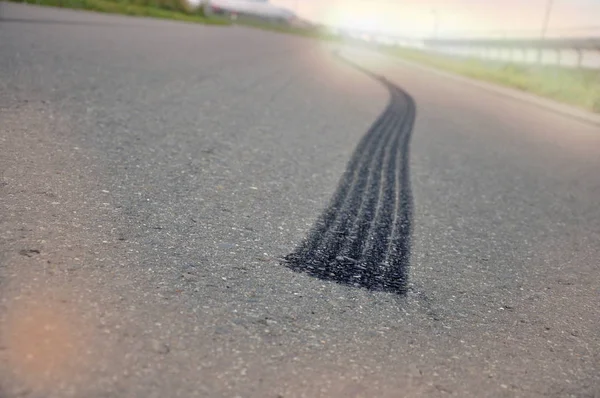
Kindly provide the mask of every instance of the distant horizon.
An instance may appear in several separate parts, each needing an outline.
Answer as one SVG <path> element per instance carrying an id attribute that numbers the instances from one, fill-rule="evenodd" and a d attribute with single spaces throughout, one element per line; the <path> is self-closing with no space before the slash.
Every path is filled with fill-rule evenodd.
<path id="1" fill-rule="evenodd" d="M 518 0 L 448 0 L 444 1 L 436 0 L 405 0 L 401 1 L 387 0 L 375 1 L 353 0 L 270 0 L 271 4 L 289 9 L 303 19 L 337 28 L 348 28 L 369 32 L 408 37 L 432 37 L 436 31 L 435 25 L 437 19 L 437 36 L 442 37 L 540 37 L 547 0 L 530 0 L 525 6 Z M 600 0 L 554 0 L 547 31 L 547 37 L 565 37 L 600 36 Z"/>

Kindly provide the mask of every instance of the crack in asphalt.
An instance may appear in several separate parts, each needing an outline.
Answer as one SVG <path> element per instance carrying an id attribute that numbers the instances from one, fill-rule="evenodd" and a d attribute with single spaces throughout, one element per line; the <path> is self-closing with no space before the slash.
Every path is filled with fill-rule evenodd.
<path id="1" fill-rule="evenodd" d="M 387 88 L 390 98 L 387 107 L 362 138 L 354 152 L 328 206 L 321 215 L 305 240 L 290 254 L 285 257 L 284 264 L 293 270 L 306 273 L 317 278 L 372 290 L 392 292 L 406 294 L 410 256 L 410 243 L 412 212 L 412 199 L 409 174 L 409 145 L 416 114 L 416 108 L 413 99 L 405 92 L 382 77 L 375 75 L 343 59 L 348 63 L 368 74 Z"/>

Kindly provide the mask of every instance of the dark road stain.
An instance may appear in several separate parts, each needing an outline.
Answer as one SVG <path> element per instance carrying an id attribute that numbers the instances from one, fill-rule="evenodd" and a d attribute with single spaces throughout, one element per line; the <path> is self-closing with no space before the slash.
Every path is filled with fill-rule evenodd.
<path id="1" fill-rule="evenodd" d="M 333 197 L 304 242 L 292 253 L 285 257 L 285 265 L 294 270 L 306 273 L 321 279 L 373 290 L 393 292 L 402 294 L 406 292 L 410 254 L 410 243 L 412 212 L 412 198 L 409 176 L 409 145 L 416 113 L 414 101 L 409 95 L 385 79 L 353 65 L 378 81 L 389 90 L 390 99 L 386 108 L 360 141 L 350 160 Z"/>

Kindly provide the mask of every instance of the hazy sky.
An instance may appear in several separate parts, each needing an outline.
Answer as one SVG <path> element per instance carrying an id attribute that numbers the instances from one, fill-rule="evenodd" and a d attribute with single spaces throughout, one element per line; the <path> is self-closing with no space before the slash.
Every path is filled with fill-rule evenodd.
<path id="1" fill-rule="evenodd" d="M 421 36 L 432 35 L 435 17 L 432 9 L 437 11 L 440 35 L 458 35 L 461 31 L 471 35 L 476 32 L 487 36 L 491 32 L 498 36 L 536 36 L 541 28 L 547 0 L 378 0 L 270 0 L 273 4 L 292 9 L 302 16 L 314 21 L 341 26 L 360 27 L 370 30 L 377 29 L 404 35 Z M 600 36 L 600 0 L 554 0 L 550 24 L 549 35 L 554 36 Z M 576 30 L 565 29 L 580 26 L 588 29 Z M 589 29 L 595 25 L 597 29 Z"/>

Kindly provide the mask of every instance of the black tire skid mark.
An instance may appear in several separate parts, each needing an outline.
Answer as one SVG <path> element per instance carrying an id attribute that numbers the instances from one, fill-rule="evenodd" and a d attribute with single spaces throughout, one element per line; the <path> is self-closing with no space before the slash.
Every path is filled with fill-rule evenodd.
<path id="1" fill-rule="evenodd" d="M 416 113 L 415 104 L 411 97 L 394 84 L 355 65 L 351 64 L 375 79 L 387 88 L 390 98 L 386 108 L 365 134 L 357 146 L 330 202 L 303 243 L 292 253 L 285 257 L 284 263 L 291 269 L 322 279 L 372 290 L 393 292 L 402 294 L 406 293 L 410 255 L 410 242 L 412 215 L 412 198 L 409 175 L 409 146 Z"/>

